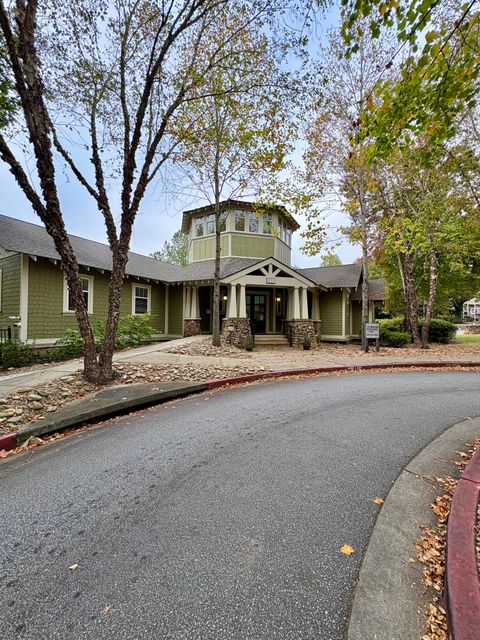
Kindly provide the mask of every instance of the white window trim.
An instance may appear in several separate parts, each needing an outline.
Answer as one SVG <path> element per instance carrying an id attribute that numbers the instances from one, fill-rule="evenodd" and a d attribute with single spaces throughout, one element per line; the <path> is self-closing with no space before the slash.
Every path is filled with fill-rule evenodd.
<path id="1" fill-rule="evenodd" d="M 2 302 L 3 284 L 3 271 L 4 270 L 0 269 L 0 314 L 2 311 Z"/>
<path id="2" fill-rule="evenodd" d="M 132 315 L 146 315 L 144 314 L 135 312 L 135 308 L 136 288 L 143 288 L 148 290 L 147 307 L 147 313 L 151 313 L 151 285 L 144 284 L 138 283 L 132 283 Z"/>
<path id="3" fill-rule="evenodd" d="M 89 315 L 93 315 L 93 307 L 94 285 L 94 276 L 90 275 L 83 274 L 79 274 L 81 279 L 85 279 L 89 281 L 88 300 L 88 304 L 87 311 Z M 68 286 L 66 278 L 64 276 L 63 302 L 63 314 L 75 315 L 75 311 L 68 309 Z"/>

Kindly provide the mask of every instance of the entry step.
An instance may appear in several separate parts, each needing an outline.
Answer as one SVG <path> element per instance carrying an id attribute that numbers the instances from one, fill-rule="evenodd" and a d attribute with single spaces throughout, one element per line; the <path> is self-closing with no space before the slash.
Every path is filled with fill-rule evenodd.
<path id="1" fill-rule="evenodd" d="M 258 345 L 286 346 L 288 347 L 289 343 L 288 339 L 285 335 L 281 334 L 260 334 L 255 336 L 255 344 Z"/>

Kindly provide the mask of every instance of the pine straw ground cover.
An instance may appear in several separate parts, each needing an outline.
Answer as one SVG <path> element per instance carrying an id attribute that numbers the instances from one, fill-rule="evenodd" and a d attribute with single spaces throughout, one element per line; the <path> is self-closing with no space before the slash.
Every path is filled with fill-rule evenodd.
<path id="1" fill-rule="evenodd" d="M 450 476 L 435 478 L 441 493 L 435 499 L 431 506 L 438 522 L 434 528 L 420 527 L 422 536 L 415 544 L 417 558 L 423 565 L 423 581 L 426 586 L 432 589 L 434 594 L 428 606 L 427 617 L 427 632 L 423 635 L 421 640 L 448 640 L 448 631 L 446 611 L 442 603 L 442 599 L 444 588 L 445 560 L 447 525 L 452 500 L 458 481 Z M 461 457 L 455 463 L 462 471 L 468 463 L 476 449 L 480 447 L 480 437 L 475 439 L 466 452 L 460 451 L 455 452 Z"/>

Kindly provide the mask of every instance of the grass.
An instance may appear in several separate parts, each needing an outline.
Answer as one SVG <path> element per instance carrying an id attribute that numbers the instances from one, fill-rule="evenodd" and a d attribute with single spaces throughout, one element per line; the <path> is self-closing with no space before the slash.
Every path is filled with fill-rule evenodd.
<path id="1" fill-rule="evenodd" d="M 462 335 L 457 335 L 454 340 L 453 343 L 478 343 L 480 346 L 480 334 L 464 334 Z"/>

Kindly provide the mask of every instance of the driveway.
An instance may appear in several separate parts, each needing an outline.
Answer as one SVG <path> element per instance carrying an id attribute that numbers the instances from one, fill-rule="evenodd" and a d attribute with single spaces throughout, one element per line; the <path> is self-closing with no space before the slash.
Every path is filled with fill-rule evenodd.
<path id="1" fill-rule="evenodd" d="M 385 496 L 399 472 L 415 454 L 444 429 L 467 416 L 480 415 L 479 375 L 466 372 L 414 372 L 306 379 L 248 386 L 195 397 L 125 417 L 0 463 L 0 514 L 2 523 L 0 569 L 0 636 L 5 640 L 157 639 L 182 640 L 342 640 L 355 580 L 378 510 L 371 498 Z M 349 559 L 338 551 L 345 542 L 355 547 L 356 553 Z"/>

